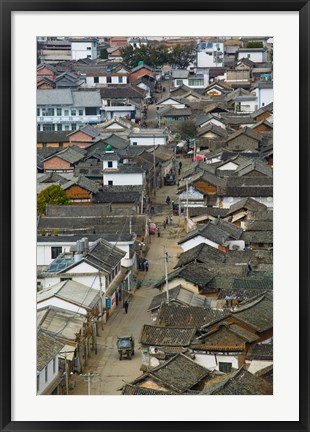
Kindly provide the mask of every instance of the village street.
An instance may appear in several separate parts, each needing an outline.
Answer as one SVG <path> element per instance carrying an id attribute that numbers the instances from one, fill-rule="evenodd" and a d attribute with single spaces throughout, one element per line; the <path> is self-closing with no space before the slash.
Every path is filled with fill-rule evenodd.
<path id="1" fill-rule="evenodd" d="M 149 262 L 149 272 L 139 272 L 137 278 L 142 281 L 141 287 L 135 290 L 128 300 L 129 304 L 128 313 L 126 314 L 121 301 L 112 315 L 104 326 L 104 331 L 100 330 L 100 335 L 97 339 L 98 352 L 96 356 L 92 351 L 84 374 L 92 372 L 98 374 L 91 384 L 91 394 L 110 395 L 120 395 L 120 389 L 125 382 L 130 382 L 141 374 L 140 368 L 141 364 L 141 351 L 139 347 L 139 338 L 143 324 L 150 323 L 150 314 L 147 310 L 152 298 L 160 292 L 152 286 L 165 275 L 163 258 L 166 251 L 169 257 L 168 264 L 168 272 L 172 270 L 182 249 L 177 245 L 177 241 L 185 234 L 183 217 L 173 216 L 173 222 L 165 230 L 162 226 L 164 218 L 172 215 L 171 207 L 165 204 L 166 195 L 170 196 L 171 200 L 176 199 L 176 186 L 165 186 L 157 191 L 156 197 L 152 198 L 152 203 L 155 208 L 156 214 L 151 217 L 151 221 L 160 225 L 160 238 L 156 235 L 150 236 L 150 243 L 147 258 Z M 133 335 L 135 339 L 135 354 L 131 360 L 124 359 L 120 362 L 116 344 L 117 336 Z M 88 384 L 85 377 L 74 375 L 71 382 L 76 386 L 68 394 L 88 394 Z"/>

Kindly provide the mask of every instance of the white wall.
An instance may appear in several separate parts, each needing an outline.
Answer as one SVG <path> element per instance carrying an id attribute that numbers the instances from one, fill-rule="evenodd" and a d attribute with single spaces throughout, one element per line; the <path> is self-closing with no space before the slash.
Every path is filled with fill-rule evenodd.
<path id="1" fill-rule="evenodd" d="M 217 249 L 219 245 L 216 243 L 209 240 L 202 236 L 198 235 L 197 236 L 179 245 L 182 247 L 182 248 L 184 252 L 185 252 L 202 243 L 207 244 Z"/>
<path id="2" fill-rule="evenodd" d="M 143 185 L 144 183 L 144 174 L 142 173 L 126 173 L 122 174 L 120 173 L 104 172 L 103 175 L 103 185 L 108 185 L 108 181 L 113 181 L 113 186 L 118 185 Z"/>
<path id="3" fill-rule="evenodd" d="M 224 208 L 228 208 L 232 205 L 244 198 L 245 197 L 224 197 L 222 200 L 222 207 Z M 269 208 L 273 208 L 273 197 L 252 197 L 252 198 L 261 203 L 266 205 Z"/>
<path id="4" fill-rule="evenodd" d="M 71 246 L 75 244 L 74 242 L 68 244 L 50 243 L 37 243 L 37 265 L 40 266 L 46 266 L 50 264 L 54 259 L 52 259 L 52 253 L 51 251 L 52 247 L 62 247 L 62 252 L 64 252 L 69 251 Z"/>
<path id="5" fill-rule="evenodd" d="M 212 48 L 197 52 L 197 67 L 222 67 L 223 63 L 223 62 L 219 63 L 215 63 L 214 58 L 214 54 L 213 56 L 214 51 L 218 51 L 217 50 L 215 42 L 212 47 Z M 224 53 L 224 46 L 223 42 L 219 42 L 219 44 L 220 52 Z M 207 54 L 211 52 L 211 55 Z"/>
<path id="6" fill-rule="evenodd" d="M 48 368 L 48 378 L 46 382 L 45 381 L 45 367 L 39 374 L 39 389 L 37 390 L 37 394 L 41 394 L 52 382 L 56 377 L 58 373 L 59 367 L 59 359 L 57 354 L 56 358 L 55 373 L 53 371 L 53 360 L 50 361 L 47 366 Z"/>
<path id="7" fill-rule="evenodd" d="M 261 51 L 262 52 L 252 52 L 250 49 L 247 53 L 247 51 L 238 52 L 238 60 L 242 59 L 243 58 L 247 58 L 254 62 L 259 62 L 257 63 L 265 62 L 266 60 L 266 56 L 265 52 Z"/>
<path id="8" fill-rule="evenodd" d="M 103 169 L 117 169 L 118 165 L 118 161 L 114 160 L 112 160 L 112 167 L 109 167 L 108 164 L 109 161 L 105 159 L 104 161 L 103 159 Z"/>
<path id="9" fill-rule="evenodd" d="M 256 88 L 256 89 L 252 91 L 254 92 L 258 99 L 258 108 L 260 108 L 267 105 L 272 102 L 273 102 L 273 88 Z"/>
<path id="10" fill-rule="evenodd" d="M 95 59 L 98 57 L 97 48 L 97 43 L 95 42 L 80 41 L 80 42 L 76 41 L 72 41 L 71 44 L 71 58 L 74 60 L 78 60 L 84 58 L 86 58 L 89 54 L 91 59 Z M 91 48 L 89 49 L 86 48 Z"/>
<path id="11" fill-rule="evenodd" d="M 98 76 L 98 83 L 95 83 L 94 76 L 87 76 L 86 79 L 86 85 L 90 87 L 94 87 L 98 84 L 118 84 L 122 85 L 123 84 L 127 84 L 128 80 L 127 81 L 128 77 L 127 76 L 119 75 L 109 75 L 111 78 L 111 83 L 108 83 L 107 80 L 107 76 Z M 123 78 L 122 79 L 121 82 L 119 82 L 119 77 Z"/>
<path id="12" fill-rule="evenodd" d="M 151 137 L 130 137 L 130 144 L 133 145 L 142 145 L 147 146 L 161 145 L 165 145 L 167 141 L 167 138 L 165 137 L 156 137 L 156 135 L 154 139 L 151 135 Z M 133 144 L 135 142 L 138 144 Z"/>
<path id="13" fill-rule="evenodd" d="M 194 361 L 199 364 L 211 370 L 219 370 L 219 362 L 233 363 L 232 364 L 232 368 L 238 369 L 238 356 L 220 355 L 216 354 L 216 356 L 213 354 L 196 354 L 195 352 L 195 357 Z"/>
<path id="14" fill-rule="evenodd" d="M 243 112 L 253 112 L 260 108 L 258 105 L 258 100 L 253 100 L 251 101 L 241 101 L 240 104 L 240 111 Z"/>
<path id="15" fill-rule="evenodd" d="M 87 315 L 87 310 L 84 308 L 56 297 L 52 297 L 50 298 L 45 300 L 37 303 L 37 308 L 40 309 L 49 306 L 53 306 L 77 313 L 79 313 L 83 315 Z"/>

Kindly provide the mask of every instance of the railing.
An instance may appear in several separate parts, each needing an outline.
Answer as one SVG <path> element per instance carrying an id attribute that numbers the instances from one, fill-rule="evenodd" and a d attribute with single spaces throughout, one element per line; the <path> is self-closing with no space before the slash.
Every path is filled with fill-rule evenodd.
<path id="1" fill-rule="evenodd" d="M 102 117 L 99 113 L 98 115 L 75 116 L 37 116 L 37 123 L 51 123 L 55 124 L 68 123 L 81 123 L 98 122 L 102 121 Z"/>

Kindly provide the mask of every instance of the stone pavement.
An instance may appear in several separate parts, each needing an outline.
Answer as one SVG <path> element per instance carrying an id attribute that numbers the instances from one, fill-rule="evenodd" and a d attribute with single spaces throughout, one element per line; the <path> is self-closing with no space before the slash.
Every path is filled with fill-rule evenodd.
<path id="1" fill-rule="evenodd" d="M 91 385 L 91 395 L 121 395 L 119 389 L 125 382 L 129 382 L 133 380 L 141 374 L 140 368 L 141 364 L 141 351 L 139 348 L 139 338 L 143 324 L 147 323 L 151 323 L 149 314 L 147 310 L 152 298 L 160 292 L 153 288 L 154 283 L 164 276 L 164 252 L 167 251 L 170 257 L 168 263 L 168 272 L 172 270 L 177 261 L 177 255 L 181 252 L 181 248 L 175 243 L 179 240 L 174 235 L 174 230 L 179 230 L 179 217 L 174 217 L 174 224 L 165 230 L 161 229 L 161 237 L 151 236 L 151 242 L 147 257 L 149 264 L 149 272 L 139 272 L 138 279 L 142 281 L 142 286 L 131 295 L 128 300 L 129 303 L 128 314 L 125 313 L 121 303 L 117 306 L 115 311 L 104 326 L 104 330 L 100 331 L 101 336 L 97 337 L 98 354 L 91 353 L 85 373 L 90 372 L 99 374 Z M 117 336 L 133 335 L 136 341 L 135 354 L 131 360 L 125 359 L 119 360 L 116 344 Z M 83 394 L 87 394 L 88 388 L 84 378 L 78 375 L 74 375 L 71 381 L 75 383 L 75 388 L 69 392 L 74 395 Z M 158 218 L 161 223 L 162 217 L 155 217 L 151 219 L 156 223 Z"/>
<path id="2" fill-rule="evenodd" d="M 160 238 L 156 235 L 150 236 L 150 243 L 147 258 L 149 262 L 149 272 L 138 272 L 138 280 L 142 281 L 141 287 L 131 294 L 128 300 L 129 304 L 128 315 L 122 307 L 122 301 L 118 305 L 97 338 L 97 356 L 92 352 L 84 373 L 95 373 L 99 374 L 91 384 L 91 395 L 121 395 L 120 389 L 125 382 L 130 382 L 140 375 L 141 353 L 138 342 L 143 324 L 151 324 L 150 315 L 147 310 L 152 298 L 161 292 L 153 288 L 154 284 L 164 276 L 164 253 L 168 252 L 169 259 L 168 264 L 168 272 L 172 271 L 182 250 L 177 241 L 185 235 L 184 222 L 184 216 L 173 216 L 173 223 L 164 229 L 163 224 L 164 217 L 172 215 L 172 208 L 164 203 L 168 194 L 176 203 L 176 186 L 164 186 L 156 192 L 156 196 L 151 197 L 155 208 L 155 215 L 151 215 L 151 221 L 160 226 Z M 136 343 L 134 355 L 131 360 L 124 359 L 120 362 L 116 345 L 117 336 L 133 335 Z M 72 381 L 76 387 L 68 393 L 74 395 L 84 395 L 88 393 L 88 385 L 80 375 L 73 375 Z M 190 160 L 182 158 L 183 167 L 182 172 L 190 164 Z"/>

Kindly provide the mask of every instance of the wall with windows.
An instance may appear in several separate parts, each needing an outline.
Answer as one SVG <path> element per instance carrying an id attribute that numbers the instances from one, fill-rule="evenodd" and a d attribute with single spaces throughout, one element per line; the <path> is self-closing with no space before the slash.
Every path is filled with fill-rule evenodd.
<path id="1" fill-rule="evenodd" d="M 98 57 L 97 46 L 97 42 L 95 41 L 72 41 L 71 44 L 71 56 L 72 60 L 77 60 L 85 58 L 95 59 Z"/>
<path id="2" fill-rule="evenodd" d="M 94 87 L 98 84 L 127 84 L 127 76 L 121 75 L 107 75 L 103 76 L 87 76 L 86 79 L 86 85 L 90 87 Z"/>
<path id="3" fill-rule="evenodd" d="M 215 370 L 226 369 L 227 371 L 231 368 L 236 369 L 239 369 L 238 354 L 234 355 L 221 355 L 217 353 L 211 354 L 199 354 L 195 353 L 195 362 L 211 370 Z"/>
<path id="4" fill-rule="evenodd" d="M 132 173 L 128 174 L 122 173 L 114 173 L 104 172 L 103 175 L 103 185 L 119 186 L 128 185 L 143 185 L 144 181 L 144 177 L 143 173 Z"/>
<path id="5" fill-rule="evenodd" d="M 53 380 L 57 377 L 59 368 L 59 360 L 58 355 L 52 359 L 46 366 L 46 367 L 37 374 L 37 394 L 42 394 L 47 387 L 51 384 Z"/>
<path id="6" fill-rule="evenodd" d="M 161 145 L 165 145 L 167 142 L 167 137 L 154 137 L 156 138 L 150 137 L 130 137 L 130 145 L 141 145 L 148 146 Z"/>

